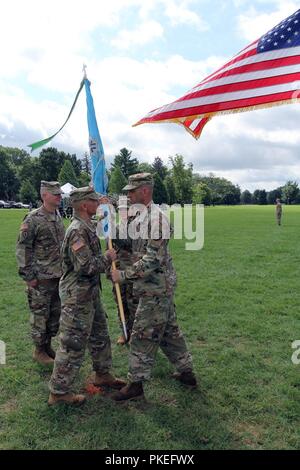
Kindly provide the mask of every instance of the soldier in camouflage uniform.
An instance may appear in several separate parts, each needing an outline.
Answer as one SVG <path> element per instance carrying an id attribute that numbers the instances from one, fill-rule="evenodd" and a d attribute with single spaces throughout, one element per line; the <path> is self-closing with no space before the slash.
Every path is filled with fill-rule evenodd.
<path id="1" fill-rule="evenodd" d="M 33 355 L 34 359 L 43 365 L 53 364 L 55 353 L 51 347 L 51 340 L 58 332 L 61 309 L 58 287 L 60 277 L 62 273 L 61 262 L 61 248 L 64 236 L 64 226 L 58 210 L 60 204 L 62 191 L 58 182 L 41 181 L 41 197 L 44 204 L 39 208 L 30 212 L 24 219 L 21 225 L 16 250 L 17 261 L 20 275 L 27 284 L 28 301 L 31 312 L 31 333 L 35 348 Z"/>
<path id="2" fill-rule="evenodd" d="M 139 302 L 134 321 L 130 344 L 128 384 L 119 391 L 113 398 L 117 401 L 121 401 L 143 397 L 143 382 L 150 379 L 152 369 L 157 351 L 159 346 L 178 371 L 174 376 L 185 385 L 196 386 L 197 382 L 193 370 L 192 357 L 188 350 L 182 333 L 177 324 L 173 297 L 176 280 L 175 272 L 168 248 L 170 229 L 168 220 L 161 210 L 152 202 L 153 186 L 152 174 L 145 173 L 129 176 L 129 184 L 123 189 L 127 191 L 131 204 L 144 204 L 134 220 L 133 233 L 140 233 L 139 237 L 132 237 L 132 253 L 140 258 L 130 267 L 122 271 L 112 271 L 112 278 L 114 282 L 133 281 L 135 295 L 139 295 Z"/>
<path id="3" fill-rule="evenodd" d="M 118 269 L 124 270 L 132 265 L 134 261 L 130 244 L 124 245 L 118 243 L 119 235 L 127 232 L 128 223 L 131 219 L 129 213 L 129 208 L 126 197 L 126 201 L 120 201 L 118 208 L 120 218 L 116 233 L 116 239 L 113 240 L 113 244 L 116 249 L 118 258 L 117 263 Z M 121 296 L 123 305 L 127 334 L 127 342 L 123 334 L 117 339 L 117 344 L 122 345 L 129 341 L 131 334 L 136 310 L 138 305 L 139 299 L 133 292 L 133 281 L 128 281 L 120 285 Z M 117 306 L 118 303 L 114 285 L 113 288 L 113 293 Z M 118 312 L 120 319 L 120 312 L 118 307 Z M 122 327 L 121 323 L 120 321 L 121 329 Z"/>
<path id="4" fill-rule="evenodd" d="M 281 224 L 282 212 L 282 205 L 280 199 L 278 199 L 280 198 L 276 199 L 276 215 L 277 223 L 280 227 Z"/>
<path id="5" fill-rule="evenodd" d="M 93 368 L 95 372 L 90 380 L 96 385 L 105 387 L 120 388 L 126 383 L 113 377 L 110 372 L 112 364 L 111 348 L 106 319 L 106 314 L 99 295 L 100 283 L 100 272 L 104 272 L 116 257 L 115 250 L 109 250 L 103 255 L 101 251 L 100 241 L 96 234 L 96 228 L 91 219 L 96 212 L 99 202 L 99 197 L 93 189 L 87 187 L 74 190 L 70 194 L 70 198 L 74 211 L 74 217 L 71 224 L 67 230 L 62 249 L 63 255 L 63 273 L 59 287 L 62 304 L 59 338 L 60 342 L 56 355 L 52 376 L 49 383 L 50 389 L 49 406 L 61 402 L 73 404 L 81 404 L 85 399 L 84 395 L 71 393 L 71 389 L 84 357 L 85 350 L 87 345 L 92 358 Z"/>

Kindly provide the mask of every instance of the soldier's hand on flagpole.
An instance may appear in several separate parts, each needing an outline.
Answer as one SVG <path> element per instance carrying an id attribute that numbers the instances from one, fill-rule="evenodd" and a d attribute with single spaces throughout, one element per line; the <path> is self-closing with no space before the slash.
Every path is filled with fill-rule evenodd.
<path id="1" fill-rule="evenodd" d="M 117 270 L 111 270 L 111 277 L 113 282 L 116 283 L 121 283 L 123 279 L 121 273 L 121 271 Z"/>
<path id="2" fill-rule="evenodd" d="M 110 260 L 111 261 L 115 261 L 117 259 L 117 255 L 116 251 L 112 248 L 112 249 L 107 250 L 105 253 L 106 258 Z"/>

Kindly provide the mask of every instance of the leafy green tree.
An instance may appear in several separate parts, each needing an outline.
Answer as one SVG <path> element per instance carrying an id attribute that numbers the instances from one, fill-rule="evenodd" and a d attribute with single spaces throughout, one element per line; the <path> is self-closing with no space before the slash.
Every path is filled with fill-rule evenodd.
<path id="1" fill-rule="evenodd" d="M 82 160 L 82 172 L 83 170 L 86 174 L 91 175 L 91 162 L 89 154 L 86 151 Z"/>
<path id="2" fill-rule="evenodd" d="M 162 181 L 163 180 L 164 180 L 168 173 L 168 170 L 167 166 L 164 165 L 162 160 L 160 157 L 156 157 L 154 160 L 153 165 L 152 163 L 153 172 L 159 175 Z"/>
<path id="3" fill-rule="evenodd" d="M 270 204 L 275 204 L 277 198 L 281 199 L 282 195 L 282 189 L 280 186 L 279 188 L 272 190 L 271 191 L 267 193 L 267 203 Z"/>
<path id="4" fill-rule="evenodd" d="M 39 163 L 41 170 L 41 179 L 49 181 L 56 181 L 59 179 L 58 176 L 66 160 L 70 161 L 71 164 L 75 173 L 75 178 L 79 177 L 82 170 L 81 161 L 77 158 L 75 154 L 67 154 L 63 151 L 59 151 L 53 147 L 49 147 L 40 151 L 39 159 Z"/>
<path id="5" fill-rule="evenodd" d="M 265 190 L 260 190 L 258 189 L 254 191 L 253 196 L 253 201 L 251 201 L 255 204 L 262 205 L 266 205 L 267 203 L 267 194 Z"/>
<path id="6" fill-rule="evenodd" d="M 210 205 L 211 203 L 211 191 L 207 184 L 201 182 L 193 186 L 193 203 L 195 204 L 199 204 Z"/>
<path id="7" fill-rule="evenodd" d="M 242 192 L 241 197 L 241 203 L 244 204 L 251 204 L 252 202 L 252 195 L 250 191 L 248 190 L 246 190 Z"/>
<path id="8" fill-rule="evenodd" d="M 168 196 L 168 204 L 171 205 L 175 204 L 176 203 L 176 199 L 175 186 L 172 177 L 169 175 L 168 175 L 165 180 L 165 184 Z"/>
<path id="9" fill-rule="evenodd" d="M 27 203 L 27 204 L 36 202 L 38 198 L 38 196 L 37 192 L 32 184 L 29 180 L 24 180 L 21 186 L 20 193 L 20 198 L 23 203 Z"/>
<path id="10" fill-rule="evenodd" d="M 252 197 L 252 203 L 254 204 L 258 204 L 259 198 L 259 196 L 260 190 L 258 189 L 254 191 Z"/>
<path id="11" fill-rule="evenodd" d="M 3 150 L 6 154 L 8 158 L 9 163 L 11 164 L 13 168 L 22 166 L 26 160 L 30 159 L 30 157 L 29 153 L 24 150 L 16 148 L 0 146 L 0 150 Z"/>
<path id="12" fill-rule="evenodd" d="M 118 194 L 122 193 L 122 191 L 123 187 L 127 185 L 127 180 L 123 174 L 120 168 L 120 167 L 117 166 L 112 170 L 109 182 L 109 193 L 112 194 Z"/>
<path id="13" fill-rule="evenodd" d="M 148 163 L 144 162 L 142 162 L 138 164 L 137 173 L 154 173 L 154 170 L 152 165 Z"/>
<path id="14" fill-rule="evenodd" d="M 153 192 L 153 202 L 157 204 L 168 203 L 168 194 L 166 188 L 162 179 L 159 174 L 155 173 L 153 179 L 154 183 Z"/>
<path id="15" fill-rule="evenodd" d="M 186 169 L 186 164 L 184 163 L 182 155 L 176 154 L 175 157 L 170 157 L 170 161 L 172 165 L 171 171 L 171 175 L 174 183 L 175 188 L 176 202 L 182 205 L 187 203 L 188 204 L 192 202 L 193 193 L 192 186 L 192 166 L 193 165 L 189 164 Z"/>
<path id="16" fill-rule="evenodd" d="M 20 184 L 15 172 L 9 162 L 9 158 L 4 150 L 0 149 L 0 199 L 9 200 L 15 199 L 17 195 L 19 188 Z"/>
<path id="17" fill-rule="evenodd" d="M 79 178 L 77 178 L 78 183 L 78 187 L 80 187 L 89 186 L 89 185 L 91 181 L 91 176 L 84 171 L 83 170 L 80 174 Z"/>
<path id="18" fill-rule="evenodd" d="M 267 195 L 266 190 L 260 190 L 259 196 L 259 200 L 258 204 L 262 205 L 266 205 L 267 203 Z"/>
<path id="19" fill-rule="evenodd" d="M 82 161 L 78 158 L 77 158 L 76 154 L 66 154 L 63 152 L 59 152 L 60 163 L 60 167 L 62 167 L 65 161 L 68 160 L 70 161 L 74 170 L 77 179 L 79 177 L 82 170 Z"/>
<path id="20" fill-rule="evenodd" d="M 23 181 L 27 180 L 31 182 L 35 189 L 38 194 L 40 190 L 40 183 L 43 178 L 42 171 L 41 167 L 39 163 L 39 159 L 35 157 L 31 157 L 24 161 L 23 165 L 17 168 L 17 174 L 19 181 Z"/>
<path id="21" fill-rule="evenodd" d="M 137 159 L 132 157 L 132 151 L 130 151 L 126 148 L 122 148 L 119 154 L 115 156 L 113 164 L 111 166 L 113 170 L 117 167 L 119 167 L 127 180 L 129 175 L 134 174 L 138 172 L 138 167 L 139 163 Z"/>
<path id="22" fill-rule="evenodd" d="M 230 205 L 239 204 L 240 200 L 241 192 L 239 186 L 235 185 L 230 181 L 224 178 L 220 178 L 215 176 L 215 175 L 211 173 L 207 176 L 198 177 L 198 181 L 205 183 L 209 188 L 211 192 L 211 202 L 213 205 L 218 204 L 223 204 Z M 194 180 L 195 182 L 195 175 Z"/>
<path id="23" fill-rule="evenodd" d="M 48 181 L 58 181 L 58 175 L 62 165 L 60 155 L 57 149 L 53 147 L 49 147 L 44 149 L 40 152 L 39 159 L 39 163 L 41 174 L 41 179 Z"/>
<path id="24" fill-rule="evenodd" d="M 288 204 L 292 204 L 296 199 L 298 195 L 299 191 L 298 185 L 297 182 L 289 181 L 282 187 L 282 197 L 285 203 Z"/>
<path id="25" fill-rule="evenodd" d="M 60 171 L 58 176 L 58 180 L 62 186 L 63 184 L 69 183 L 76 187 L 78 186 L 78 182 L 74 169 L 70 160 L 66 160 L 63 165 Z"/>

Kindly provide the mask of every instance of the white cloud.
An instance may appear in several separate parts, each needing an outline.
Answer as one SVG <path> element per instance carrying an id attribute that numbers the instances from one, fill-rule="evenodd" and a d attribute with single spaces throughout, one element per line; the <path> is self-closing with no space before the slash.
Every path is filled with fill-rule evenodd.
<path id="1" fill-rule="evenodd" d="M 209 29 L 209 25 L 201 18 L 201 16 L 194 12 L 189 6 L 192 2 L 187 0 L 179 2 L 175 0 L 164 0 L 163 2 L 165 5 L 165 12 L 167 16 L 170 20 L 173 25 L 183 24 L 187 24 L 195 26 L 201 31 L 205 31 Z"/>
<path id="2" fill-rule="evenodd" d="M 1 10 L 0 49 L 2 66 L 0 84 L 0 144 L 23 147 L 32 142 L 48 136 L 55 132 L 65 120 L 79 85 L 82 63 L 88 63 L 88 75 L 92 81 L 92 89 L 99 126 L 108 161 L 125 145 L 141 160 L 150 161 L 159 154 L 166 163 L 170 154 L 182 153 L 186 160 L 194 163 L 195 170 L 206 172 L 212 171 L 252 189 L 259 184 L 278 186 L 287 177 L 294 179 L 299 169 L 298 160 L 299 138 L 295 123 L 300 121 L 297 105 L 258 112 L 215 118 L 206 126 L 200 141 L 196 141 L 179 126 L 171 124 L 144 125 L 134 128 L 130 126 L 151 110 L 177 98 L 226 61 L 225 57 L 210 57 L 202 61 L 187 60 L 179 54 L 168 57 L 165 61 L 133 58 L 113 56 L 109 49 L 112 27 L 119 26 L 120 32 L 114 39 L 116 45 L 124 49 L 163 37 L 163 29 L 170 25 L 186 24 L 202 30 L 206 27 L 201 17 L 193 11 L 193 2 L 181 0 L 90 0 L 73 2 L 53 0 L 49 9 L 42 8 L 40 0 L 17 1 L 11 0 L 3 5 Z M 69 123 L 50 145 L 82 155 L 88 148 L 85 96 L 83 92 Z M 264 33 L 268 26 L 266 17 L 249 10 L 240 19 L 239 24 L 245 35 L 249 28 L 256 37 Z M 278 18 L 270 20 L 270 27 L 296 9 L 293 2 L 274 2 Z M 136 25 L 126 31 L 121 29 L 122 15 L 129 9 L 137 15 Z M 96 55 L 94 39 L 99 30 L 108 48 L 106 57 Z M 22 84 L 30 84 L 30 91 L 17 85 L 17 77 L 22 77 Z M 37 99 L 35 87 L 41 98 Z M 110 30 L 109 39 L 104 35 Z"/>
<path id="3" fill-rule="evenodd" d="M 282 1 L 270 1 L 269 3 L 274 3 L 275 12 L 269 13 L 261 13 L 252 5 L 245 13 L 238 16 L 238 33 L 248 41 L 254 41 L 260 37 L 279 23 L 284 19 L 295 12 L 300 7 L 295 2 L 287 0 Z"/>
<path id="4" fill-rule="evenodd" d="M 112 45 L 120 49 L 128 49 L 134 46 L 141 46 L 146 44 L 158 38 L 163 37 L 163 28 L 159 22 L 155 21 L 148 21 L 139 25 L 136 29 L 130 30 L 121 30 L 118 34 L 116 38 L 112 40 Z"/>

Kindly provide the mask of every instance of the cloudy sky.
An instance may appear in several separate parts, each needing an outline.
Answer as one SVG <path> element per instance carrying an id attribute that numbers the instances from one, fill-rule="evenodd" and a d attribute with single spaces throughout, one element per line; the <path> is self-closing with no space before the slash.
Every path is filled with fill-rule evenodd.
<path id="1" fill-rule="evenodd" d="M 228 178 L 242 187 L 252 190 L 259 188 L 271 189 L 291 179 L 300 181 L 300 106 L 295 104 L 271 109 L 214 118 L 206 127 L 199 141 L 195 141 L 182 127 L 174 124 L 148 124 L 133 128 L 133 124 L 151 110 L 178 98 L 243 48 L 300 7 L 296 1 L 282 0 L 87 0 L 53 0 L 49 2 L 38 0 L 10 0 L 1 4 L 0 53 L 0 145 L 24 148 L 29 144 L 53 134 L 65 120 L 82 78 L 82 64 L 88 64 L 87 72 L 91 83 L 99 127 L 108 163 L 122 146 L 129 148 L 140 161 L 150 162 L 158 155 L 167 163 L 169 155 L 182 154 L 187 162 L 192 162 L 195 170 L 206 174 L 210 172 Z M 88 149 L 85 96 L 83 92 L 71 119 L 60 135 L 51 142 L 52 146 L 81 155 Z"/>

